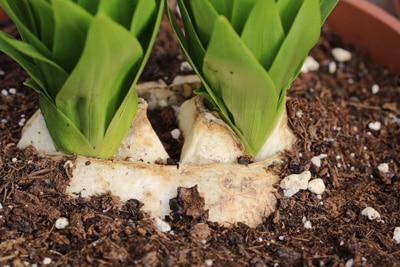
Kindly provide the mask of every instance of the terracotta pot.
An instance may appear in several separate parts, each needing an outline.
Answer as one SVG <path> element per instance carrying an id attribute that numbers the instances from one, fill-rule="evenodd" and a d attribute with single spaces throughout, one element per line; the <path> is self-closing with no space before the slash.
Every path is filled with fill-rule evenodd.
<path id="1" fill-rule="evenodd" d="M 371 60 L 375 62 L 391 69 L 400 74 L 400 21 L 393 16 L 368 1 L 362 0 L 340 0 L 338 4 L 332 12 L 327 21 L 333 31 L 341 37 L 344 42 L 359 45 L 364 48 Z M 397 0 L 397 5 L 400 5 Z"/>
<path id="2" fill-rule="evenodd" d="M 7 15 L 1 7 L 0 10 L 0 22 L 4 21 L 8 19 L 8 16 Z"/>
<path id="3" fill-rule="evenodd" d="M 399 14 L 397 10 L 396 9 L 396 4 L 397 6 L 400 0 L 367 0 L 372 3 L 389 13 L 395 16 L 398 16 Z"/>
<path id="4" fill-rule="evenodd" d="M 399 18 L 400 18 L 400 0 L 393 0 L 394 6 L 396 10 L 396 12 Z"/>

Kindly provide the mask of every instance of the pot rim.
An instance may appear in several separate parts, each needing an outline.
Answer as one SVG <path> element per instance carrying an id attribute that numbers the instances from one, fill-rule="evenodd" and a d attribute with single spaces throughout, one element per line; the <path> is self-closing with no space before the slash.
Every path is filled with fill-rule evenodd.
<path id="1" fill-rule="evenodd" d="M 384 66 L 388 67 L 398 73 L 400 73 L 400 21 L 393 16 L 369 1 L 361 0 L 340 0 L 328 18 L 327 22 L 333 31 L 340 36 L 343 41 L 353 44 L 357 44 L 364 48 L 371 60 Z"/>
<path id="2" fill-rule="evenodd" d="M 396 12 L 400 19 L 400 0 L 393 0 L 394 5 L 395 9 Z"/>

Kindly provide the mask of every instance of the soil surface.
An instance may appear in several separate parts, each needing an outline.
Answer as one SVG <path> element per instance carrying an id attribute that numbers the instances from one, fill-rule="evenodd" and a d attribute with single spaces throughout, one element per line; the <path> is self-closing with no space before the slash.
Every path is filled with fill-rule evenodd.
<path id="1" fill-rule="evenodd" d="M 69 178 L 64 168 L 65 158 L 39 158 L 31 147 L 22 151 L 16 148 L 24 123 L 38 107 L 37 95 L 21 84 L 29 76 L 6 55 L 0 54 L 0 132 L 0 266 L 275 266 L 400 266 L 400 245 L 393 239 L 395 227 L 400 227 L 400 83 L 399 76 L 368 61 L 362 49 L 344 44 L 324 26 L 321 38 L 311 54 L 320 64 L 320 70 L 300 74 L 288 92 L 287 105 L 290 125 L 298 139 L 292 150 L 284 153 L 283 164 L 274 168 L 281 178 L 310 169 L 313 178 L 321 178 L 327 187 L 320 197 L 305 189 L 290 197 L 285 197 L 278 185 L 278 203 L 276 212 L 254 229 L 239 223 L 227 228 L 207 220 L 207 213 L 202 211 L 201 198 L 196 207 L 187 207 L 184 201 L 174 200 L 175 210 L 166 221 L 173 227 L 171 231 L 163 233 L 158 230 L 152 218 L 141 210 L 142 204 L 137 199 L 122 203 L 110 194 L 87 199 L 72 199 L 64 194 Z M 178 74 L 188 74 L 179 68 L 184 59 L 168 23 L 164 20 L 150 60 L 140 81 L 163 79 L 168 84 Z M 341 47 L 351 51 L 353 56 L 350 62 L 338 63 L 336 72 L 330 74 L 328 65 L 335 61 L 331 54 L 332 47 Z M 166 117 L 170 118 L 171 111 L 166 110 L 164 115 L 152 114 L 153 125 L 161 125 L 160 119 L 168 130 L 158 126 L 157 131 L 168 141 L 168 134 L 175 121 L 166 122 Z M 372 220 L 361 214 L 365 207 L 372 207 L 381 215 L 380 220 Z M 16 34 L 13 24 L 4 24 L 2 30 Z M 168 148 L 175 159 L 179 157 L 179 148 Z M 320 166 L 313 164 L 311 158 L 322 157 Z M 70 224 L 64 228 L 58 226 L 65 218 Z M 379 171 L 378 166 L 387 163 L 388 170 Z"/>

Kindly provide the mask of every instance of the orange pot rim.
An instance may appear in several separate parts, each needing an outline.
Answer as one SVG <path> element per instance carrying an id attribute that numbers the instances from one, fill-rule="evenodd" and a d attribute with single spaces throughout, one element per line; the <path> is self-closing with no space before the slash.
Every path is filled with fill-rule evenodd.
<path id="1" fill-rule="evenodd" d="M 359 45 L 364 48 L 371 60 L 381 65 L 388 67 L 396 72 L 400 74 L 400 21 L 392 15 L 375 5 L 365 0 L 340 0 L 338 4 L 328 18 L 327 22 L 331 28 L 344 42 Z"/>

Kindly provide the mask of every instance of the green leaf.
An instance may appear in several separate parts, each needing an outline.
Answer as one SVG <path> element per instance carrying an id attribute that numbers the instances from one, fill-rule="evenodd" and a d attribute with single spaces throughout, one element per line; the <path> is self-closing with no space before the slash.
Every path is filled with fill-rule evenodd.
<path id="1" fill-rule="evenodd" d="M 21 0 L 17 1 L 13 0 L 0 0 L 0 5 L 15 24 L 16 25 L 21 36 L 24 41 L 29 43 L 33 45 L 42 55 L 48 58 L 51 58 L 51 54 L 50 50 L 46 46 L 38 37 L 39 35 L 30 5 L 29 0 Z"/>
<path id="2" fill-rule="evenodd" d="M 74 124 L 88 139 L 90 144 L 95 147 L 101 142 L 110 122 L 135 78 L 136 73 L 132 77 L 132 70 L 140 64 L 143 56 L 143 52 L 139 43 L 127 30 L 110 19 L 104 13 L 99 13 L 93 20 L 88 32 L 85 48 L 78 63 L 56 98 L 56 105 Z M 126 133 L 130 125 L 119 125 L 122 132 Z M 129 76 L 130 83 L 126 82 Z"/>
<path id="3" fill-rule="evenodd" d="M 55 106 L 54 102 L 41 92 L 41 88 L 39 86 L 34 80 L 31 79 L 23 83 L 27 86 L 34 89 L 39 95 L 39 106 L 46 123 L 46 125 L 53 140 L 57 149 L 64 152 L 64 153 L 73 154 L 89 155 L 93 149 L 93 148 L 82 134 L 64 114 Z"/>
<path id="4" fill-rule="evenodd" d="M 42 95 L 39 95 L 39 103 L 41 111 L 45 119 L 47 127 L 58 150 L 62 151 L 69 154 L 77 154 L 106 159 L 113 157 L 126 134 L 121 127 L 131 124 L 136 113 L 138 103 L 138 99 L 134 89 L 134 84 L 119 108 L 110 124 L 102 141 L 95 148 L 90 144 L 87 139 L 60 110 L 56 108 L 52 102 Z M 35 87 L 34 82 L 31 84 L 26 84 L 31 87 Z"/>
<path id="5" fill-rule="evenodd" d="M 229 20 L 231 20 L 232 11 L 234 3 L 238 1 L 227 0 L 208 0 L 212 5 L 219 15 L 223 15 L 224 16 Z M 201 2 L 199 1 L 192 1 L 195 2 Z"/>
<path id="6" fill-rule="evenodd" d="M 181 31 L 180 27 L 171 13 L 167 1 L 165 6 L 167 11 L 167 15 L 174 31 L 177 37 L 183 51 L 187 59 L 190 63 L 195 71 L 198 75 L 202 82 L 202 86 L 196 90 L 196 94 L 200 95 L 204 97 L 208 103 L 208 107 L 210 108 L 212 102 L 213 107 L 218 107 L 217 109 L 222 115 L 227 117 L 223 119 L 225 119 L 229 124 L 230 120 L 229 113 L 224 105 L 222 100 L 217 96 L 214 93 L 208 85 L 206 80 L 202 72 L 203 61 L 205 53 L 205 51 L 195 30 L 191 21 L 190 17 L 189 12 L 184 5 L 184 0 L 178 0 L 180 5 L 180 10 L 182 18 L 184 22 L 185 30 L 185 36 Z M 233 124 L 229 125 L 234 128 Z"/>
<path id="7" fill-rule="evenodd" d="M 24 26 L 26 30 L 34 36 L 39 36 L 39 32 L 37 28 L 36 22 L 34 18 L 31 5 L 29 0 L 21 0 L 17 1 L 9 0 L 1 0 L 0 3 L 1 6 L 11 19 L 13 20 L 17 27 Z M 22 38 L 24 38 L 24 31 L 20 32 Z"/>
<path id="8" fill-rule="evenodd" d="M 151 22 L 157 14 L 156 13 L 157 8 L 156 6 L 156 2 L 153 0 L 138 0 L 137 5 L 135 9 L 131 24 L 129 28 L 133 35 L 138 37 L 138 39 L 144 34 L 148 33 L 152 33 L 152 31 L 148 31 L 147 33 L 146 29 L 150 26 L 151 27 L 153 26 Z"/>
<path id="9" fill-rule="evenodd" d="M 122 102 L 109 125 L 105 134 L 102 142 L 96 146 L 92 152 L 88 155 L 95 157 L 104 158 L 108 158 L 112 157 L 119 147 L 121 143 L 125 137 L 127 132 L 129 128 L 132 123 L 136 113 L 138 104 L 138 97 L 136 93 L 135 88 L 136 84 L 132 84 L 132 86 Z"/>
<path id="10" fill-rule="evenodd" d="M 39 94 L 39 106 L 45 120 L 46 125 L 53 140 L 55 144 L 57 149 L 65 153 L 72 154 L 89 155 L 93 150 L 92 146 L 87 139 L 68 117 L 65 116 L 54 104 L 54 103 L 45 96 Z M 33 84 L 27 84 L 33 87 Z"/>
<path id="11" fill-rule="evenodd" d="M 52 59 L 62 66 L 68 74 L 71 72 L 77 63 L 82 53 L 88 29 L 93 18 L 87 11 L 70 1 L 60 0 L 52 0 L 55 20 L 54 45 Z M 62 88 L 56 88 L 59 90 Z"/>
<path id="12" fill-rule="evenodd" d="M 136 113 L 138 102 L 137 94 L 135 93 L 134 84 L 126 96 L 112 120 L 106 132 L 102 141 L 95 147 L 90 144 L 86 138 L 60 110 L 56 108 L 53 103 L 44 97 L 40 96 L 40 108 L 43 114 L 50 133 L 56 145 L 57 149 L 69 154 L 77 154 L 106 159 L 113 157 L 126 134 L 126 131 L 120 126 L 125 126 L 131 124 Z M 34 88 L 34 84 L 27 84 L 28 87 Z"/>
<path id="13" fill-rule="evenodd" d="M 193 17 L 195 28 L 203 47 L 206 48 L 210 40 L 215 21 L 219 15 L 213 6 L 206 0 L 204 1 L 189 1 L 190 5 L 190 10 L 193 10 Z"/>
<path id="14" fill-rule="evenodd" d="M 265 70 L 269 70 L 270 66 L 271 66 L 277 52 L 285 37 L 278 10 L 275 4 L 275 0 L 258 0 L 254 6 L 248 17 L 241 36 L 243 41 L 252 52 L 256 59 L 261 63 Z M 261 28 L 260 25 L 264 25 Z"/>
<path id="15" fill-rule="evenodd" d="M 38 52 L 35 47 L 29 44 L 15 39 L 0 31 L 0 50 L 2 51 L 11 57 L 20 65 L 24 68 L 41 89 L 41 92 L 50 98 L 55 99 L 54 91 L 47 89 L 52 88 L 61 88 L 68 76 L 68 74 L 59 66 Z"/>
<path id="16" fill-rule="evenodd" d="M 287 36 L 281 46 L 269 71 L 270 76 L 273 80 L 276 87 L 286 91 L 287 88 L 297 75 L 298 66 L 302 63 L 305 57 L 318 40 L 320 33 L 320 21 L 319 0 L 304 0 L 304 1 L 298 12 Z"/>
<path id="17" fill-rule="evenodd" d="M 141 45 L 144 50 L 143 53 L 143 57 L 140 65 L 135 71 L 136 73 L 141 74 L 147 62 L 152 50 L 155 40 L 157 36 L 163 13 L 164 9 L 163 10 L 165 0 L 156 0 L 156 11 L 152 13 L 151 19 L 148 20 L 148 25 L 144 28 L 145 30 L 141 34 L 141 35 L 137 37 Z M 133 83 L 136 84 L 140 76 L 141 75 L 135 75 L 135 79 L 134 79 Z M 137 26 L 131 25 L 131 33 L 137 31 L 132 28 Z M 139 27 L 140 22 L 136 25 Z M 146 7 L 147 5 L 150 3 L 146 3 Z M 135 16 L 136 12 L 134 15 Z"/>
<path id="18" fill-rule="evenodd" d="M 54 23 L 53 15 L 50 3 L 46 1 L 42 0 L 30 0 L 32 11 L 32 15 L 36 18 L 35 22 L 37 27 L 38 35 L 43 44 L 51 51 L 53 45 Z"/>
<path id="19" fill-rule="evenodd" d="M 122 25 L 124 28 L 129 29 L 131 24 L 132 16 L 134 10 L 136 5 L 137 0 L 136 1 L 128 0 L 119 0 L 115 1 L 105 0 L 101 0 L 98 8 L 98 12 L 103 12 L 109 16 L 112 20 Z"/>
<path id="20" fill-rule="evenodd" d="M 285 94 L 291 83 L 298 74 L 306 56 L 319 37 L 321 24 L 337 2 L 328 0 L 243 0 L 239 1 L 217 0 L 178 0 L 184 26 L 184 34 L 168 8 L 166 12 L 186 56 L 203 83 L 194 93 L 202 96 L 208 108 L 219 111 L 220 115 L 237 134 L 244 144 L 247 152 L 255 156 L 275 127 L 285 106 Z M 206 49 L 205 55 L 202 49 Z"/>
<path id="21" fill-rule="evenodd" d="M 252 10 L 254 5 L 257 0 L 243 0 L 239 1 L 233 1 L 233 5 L 231 19 L 231 23 L 236 32 L 240 35 L 241 35 L 243 28 L 246 23 L 247 18 Z"/>
<path id="22" fill-rule="evenodd" d="M 177 37 L 183 51 L 186 57 L 194 69 L 198 74 L 201 73 L 203 63 L 203 59 L 205 54 L 205 50 L 197 34 L 187 9 L 185 5 L 182 0 L 178 0 L 180 6 L 180 10 L 185 29 L 185 34 L 181 31 L 180 27 L 177 22 L 170 10 L 168 6 L 167 0 L 165 6 L 166 4 L 167 15 L 171 23 L 171 25 Z M 200 79 L 203 75 L 199 75 Z"/>
<path id="23" fill-rule="evenodd" d="M 277 114 L 277 105 L 279 96 L 271 78 L 237 34 L 231 26 L 225 17 L 219 17 L 216 22 L 212 36 L 204 60 L 203 73 L 208 84 L 215 94 L 221 98 L 234 119 L 233 123 L 236 127 L 237 134 L 242 137 L 247 153 L 256 154 L 272 131 Z M 228 117 L 225 113 L 224 118 Z"/>
<path id="24" fill-rule="evenodd" d="M 0 3 L 13 19 L 24 41 L 20 41 L 0 32 L 0 49 L 12 57 L 32 76 L 25 84 L 39 93 L 39 104 L 51 135 L 58 149 L 64 152 L 106 158 L 112 157 L 126 135 L 136 113 L 138 102 L 135 86 L 150 54 L 161 20 L 164 0 L 122 0 L 118 1 L 100 0 L 12 0 L 0 0 Z"/>
<path id="25" fill-rule="evenodd" d="M 295 0 L 297 1 L 289 0 L 278 0 L 276 4 L 280 12 L 280 15 L 282 23 L 285 33 L 285 35 L 289 32 L 300 8 L 303 4 L 305 0 Z"/>
<path id="26" fill-rule="evenodd" d="M 76 3 L 83 8 L 88 12 L 93 15 L 95 15 L 97 12 L 98 7 L 101 0 L 72 0 Z"/>
<path id="27" fill-rule="evenodd" d="M 324 23 L 327 18 L 338 2 L 340 0 L 320 0 L 321 12 L 321 25 Z"/>

